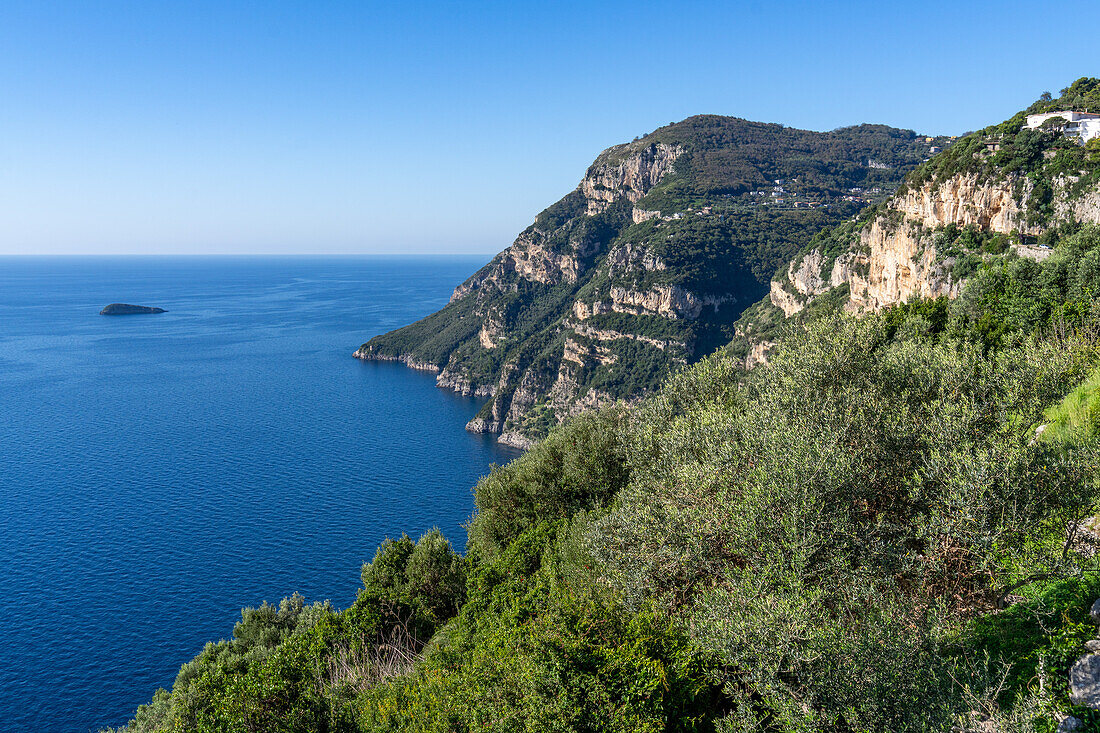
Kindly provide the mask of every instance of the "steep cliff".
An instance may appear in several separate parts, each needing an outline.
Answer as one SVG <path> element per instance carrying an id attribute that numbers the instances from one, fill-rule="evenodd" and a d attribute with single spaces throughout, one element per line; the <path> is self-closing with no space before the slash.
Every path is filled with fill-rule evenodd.
<path id="1" fill-rule="evenodd" d="M 399 360 L 414 368 L 436 370 L 438 386 L 489 400 L 467 429 L 501 435 L 501 441 L 524 446 L 570 414 L 615 400 L 632 400 L 656 386 L 670 370 L 707 354 L 733 337 L 732 325 L 746 306 L 763 297 L 775 268 L 805 246 L 820 228 L 847 219 L 867 204 L 882 201 L 934 146 L 949 142 L 919 137 L 910 131 L 867 125 L 819 133 L 717 116 L 699 116 L 601 152 L 574 190 L 543 212 L 507 248 L 455 290 L 446 308 L 408 327 L 372 339 L 355 352 L 357 358 Z"/>
<path id="2" fill-rule="evenodd" d="M 1022 257 L 1043 261 L 1051 252 L 1047 244 L 1058 231 L 1074 224 L 1100 222 L 1100 144 L 1083 146 L 1057 129 L 1027 129 L 1026 114 L 1070 105 L 1065 99 L 1037 103 L 1009 120 L 970 135 L 916 169 L 889 200 L 840 225 L 819 234 L 771 280 L 767 305 L 758 305 L 739 323 L 740 349 L 746 359 L 759 364 L 775 326 L 799 313 L 825 295 L 849 312 L 884 309 L 920 298 L 957 297 L 967 277 L 997 259 Z M 1066 91 L 1066 96 L 1079 97 L 1083 86 L 1100 95 L 1100 83 L 1085 78 Z"/>

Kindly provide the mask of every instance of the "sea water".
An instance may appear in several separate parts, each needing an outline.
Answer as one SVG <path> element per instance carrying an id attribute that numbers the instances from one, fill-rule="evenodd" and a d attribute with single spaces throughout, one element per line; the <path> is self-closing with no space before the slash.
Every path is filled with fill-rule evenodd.
<path id="1" fill-rule="evenodd" d="M 301 592 L 308 601 L 329 599 L 341 609 L 354 600 L 361 566 L 384 538 L 419 534 L 437 526 L 461 549 L 473 504 L 471 488 L 493 462 L 504 463 L 517 454 L 462 429 L 480 405 L 434 387 L 434 377 L 393 363 L 360 362 L 350 355 L 367 338 L 416 320 L 445 305 L 453 288 L 488 258 L 162 258 L 0 258 L 0 689 L 0 730 L 85 732 L 120 725 L 159 687 L 170 687 L 180 665 L 198 653 L 206 641 L 229 637 L 242 608 Z M 166 308 L 159 315 L 99 316 L 99 309 L 113 301 Z"/>

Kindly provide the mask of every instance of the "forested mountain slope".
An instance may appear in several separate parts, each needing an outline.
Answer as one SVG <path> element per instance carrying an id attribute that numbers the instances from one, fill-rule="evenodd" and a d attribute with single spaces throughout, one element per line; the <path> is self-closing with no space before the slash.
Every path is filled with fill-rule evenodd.
<path id="1" fill-rule="evenodd" d="M 503 252 L 456 289 L 448 307 L 414 324 L 371 340 L 355 353 L 362 359 L 398 359 L 415 367 L 439 372 L 438 385 L 491 399 L 468 429 L 503 434 L 503 441 L 523 446 L 571 414 L 621 399 L 633 399 L 656 387 L 671 369 L 702 357 L 733 337 L 731 325 L 745 308 L 765 295 L 772 274 L 825 226 L 848 219 L 868 203 L 880 201 L 934 148 L 950 142 L 873 124 L 819 133 L 719 116 L 696 116 L 601 153 L 575 190 L 547 209 Z"/>

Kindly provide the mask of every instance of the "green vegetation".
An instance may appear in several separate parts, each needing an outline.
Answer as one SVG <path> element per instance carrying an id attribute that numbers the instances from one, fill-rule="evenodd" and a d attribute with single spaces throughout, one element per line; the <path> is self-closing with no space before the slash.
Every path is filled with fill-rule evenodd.
<path id="1" fill-rule="evenodd" d="M 420 731 L 939 731 L 967 722 L 994 721 L 1000 730 L 1053 731 L 1055 713 L 1073 712 L 1093 724 L 1095 715 L 1069 705 L 1065 676 L 1094 631 L 1086 612 L 1100 591 L 1097 559 L 1075 539 L 1098 508 L 1100 436 L 1095 429 L 1100 379 L 1099 328 L 1090 307 L 1076 320 L 1008 318 L 994 340 L 971 319 L 966 305 L 927 300 L 859 319 L 826 311 L 789 325 L 769 364 L 747 374 L 728 355 L 716 354 L 677 374 L 655 395 L 633 408 L 612 408 L 570 419 L 518 460 L 494 470 L 477 485 L 466 556 L 457 556 L 438 533 L 387 541 L 363 570 L 359 599 L 344 612 L 294 599 L 244 612 L 231 640 L 210 646 L 182 669 L 174 687 L 139 710 L 129 731 Z M 958 303 L 1012 293 L 1010 312 L 1044 313 L 1048 291 L 990 285 L 978 275 Z M 1061 253 L 1096 251 L 1096 231 L 1084 229 L 1067 235 L 1043 267 L 1057 269 Z M 1058 297 L 1073 295 L 1081 282 L 1066 279 Z"/>
<path id="2" fill-rule="evenodd" d="M 1076 388 L 1058 404 L 1052 407 L 1045 413 L 1044 420 L 1047 425 L 1041 436 L 1042 441 L 1069 442 L 1084 439 L 1092 439 L 1100 435 L 1100 371 L 1094 371 L 1087 380 Z"/>
<path id="3" fill-rule="evenodd" d="M 1014 333 L 1032 333 L 1044 328 L 1073 328 L 1091 317 L 1100 281 L 1100 226 L 1063 227 L 1064 236 L 1056 244 L 1052 255 L 1042 262 L 1015 257 L 994 259 L 980 266 L 961 295 L 951 306 L 953 331 L 974 333 L 987 345 L 1001 344 Z"/>

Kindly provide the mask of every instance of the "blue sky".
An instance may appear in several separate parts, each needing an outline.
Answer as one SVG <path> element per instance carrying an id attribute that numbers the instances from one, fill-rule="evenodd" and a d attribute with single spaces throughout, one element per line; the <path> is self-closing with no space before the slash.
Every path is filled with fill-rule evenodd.
<path id="1" fill-rule="evenodd" d="M 1055 93 L 1079 76 L 1100 76 L 1100 3 L 1071 0 L 1054 5 L 1042 2 L 542 2 L 111 2 L 0 1 L 0 254 L 123 253 L 492 253 L 506 246 L 537 212 L 573 188 L 599 150 L 695 113 L 724 114 L 818 130 L 863 122 L 885 123 L 928 133 L 956 134 L 1004 119 L 1048 89 Z"/>

